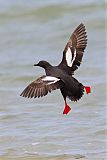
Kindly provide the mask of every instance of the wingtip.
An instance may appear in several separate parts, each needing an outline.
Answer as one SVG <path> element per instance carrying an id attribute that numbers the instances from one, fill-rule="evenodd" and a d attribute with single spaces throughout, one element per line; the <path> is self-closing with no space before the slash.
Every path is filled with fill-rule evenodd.
<path id="1" fill-rule="evenodd" d="M 23 97 L 23 94 L 22 93 L 19 95 Z"/>
<path id="2" fill-rule="evenodd" d="M 86 27 L 84 23 L 82 21 L 78 26 L 77 28 L 79 29 L 80 28 L 84 28 L 84 30 L 87 34 L 86 30 Z"/>
<path id="3" fill-rule="evenodd" d="M 80 25 L 85 27 L 85 25 L 82 21 L 80 24 Z"/>

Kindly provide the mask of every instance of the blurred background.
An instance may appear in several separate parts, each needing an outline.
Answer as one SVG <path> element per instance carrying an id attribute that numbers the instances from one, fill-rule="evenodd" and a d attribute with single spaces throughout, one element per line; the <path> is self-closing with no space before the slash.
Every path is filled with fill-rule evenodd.
<path id="1" fill-rule="evenodd" d="M 44 0 L 35 1 L 33 0 L 0 0 L 0 158 L 4 160 L 8 159 L 13 160 L 21 159 L 30 160 L 34 159 L 41 160 L 70 160 L 75 159 L 88 160 L 102 160 L 106 159 L 106 139 L 105 135 L 107 134 L 106 123 L 106 108 L 105 85 L 105 74 L 106 62 L 105 64 L 106 52 L 106 2 L 103 0 L 77 0 L 73 1 L 69 0 Z M 52 93 L 41 99 L 27 99 L 20 97 L 20 94 L 27 85 L 38 77 L 44 74 L 44 69 L 33 67 L 33 64 L 38 62 L 40 60 L 48 60 L 51 64 L 56 65 L 61 61 L 63 50 L 72 32 L 81 22 L 85 24 L 88 36 L 88 43 L 81 66 L 75 73 L 75 78 L 76 78 L 85 85 L 91 86 L 92 92 L 89 96 L 85 94 L 81 100 L 76 103 L 68 101 L 73 111 L 66 116 L 62 114 L 64 105 L 62 97 L 59 90 Z"/>

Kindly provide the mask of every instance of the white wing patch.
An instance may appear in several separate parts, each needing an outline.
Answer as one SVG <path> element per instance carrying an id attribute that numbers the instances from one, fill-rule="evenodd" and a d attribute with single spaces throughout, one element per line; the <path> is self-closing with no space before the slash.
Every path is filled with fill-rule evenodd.
<path id="1" fill-rule="evenodd" d="M 74 61 L 76 57 L 76 50 L 75 48 L 73 60 L 72 57 L 72 53 L 70 48 L 68 46 L 68 49 L 66 53 L 66 61 L 68 66 L 71 67 L 72 67 Z"/>
<path id="2" fill-rule="evenodd" d="M 60 80 L 61 79 L 59 79 L 55 77 L 49 76 L 47 76 L 42 79 L 44 81 L 48 81 L 49 83 L 47 84 L 51 84 L 55 83 Z"/>

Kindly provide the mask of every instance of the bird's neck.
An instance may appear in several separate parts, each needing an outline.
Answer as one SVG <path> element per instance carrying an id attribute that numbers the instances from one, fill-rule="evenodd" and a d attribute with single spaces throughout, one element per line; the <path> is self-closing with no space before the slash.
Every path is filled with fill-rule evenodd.
<path id="1" fill-rule="evenodd" d="M 45 66 L 45 69 L 51 69 L 53 67 L 51 66 L 53 65 L 49 64 Z"/>
<path id="2" fill-rule="evenodd" d="M 47 65 L 41 66 L 41 67 L 45 69 L 51 69 L 52 67 L 53 66 L 49 63 L 45 64 Z"/>

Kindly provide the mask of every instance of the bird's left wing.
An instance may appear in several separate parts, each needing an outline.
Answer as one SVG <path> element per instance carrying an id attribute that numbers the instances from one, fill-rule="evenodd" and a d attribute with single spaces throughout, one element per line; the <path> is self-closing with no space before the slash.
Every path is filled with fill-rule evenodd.
<path id="1" fill-rule="evenodd" d="M 87 37 L 86 30 L 84 24 L 81 23 L 74 31 L 71 36 L 63 52 L 63 57 L 61 63 L 59 64 L 59 68 L 60 67 L 64 70 L 68 71 L 69 74 L 73 74 L 76 69 L 78 69 L 78 66 L 80 66 L 82 60 L 83 54 L 87 44 Z"/>
<path id="2" fill-rule="evenodd" d="M 29 98 L 34 98 L 38 97 L 38 98 L 46 95 L 53 90 L 59 89 L 63 86 L 63 82 L 58 78 L 50 76 L 45 76 L 45 75 L 41 77 L 34 81 L 25 88 L 23 92 L 22 92 L 20 96 L 26 97 Z"/>

